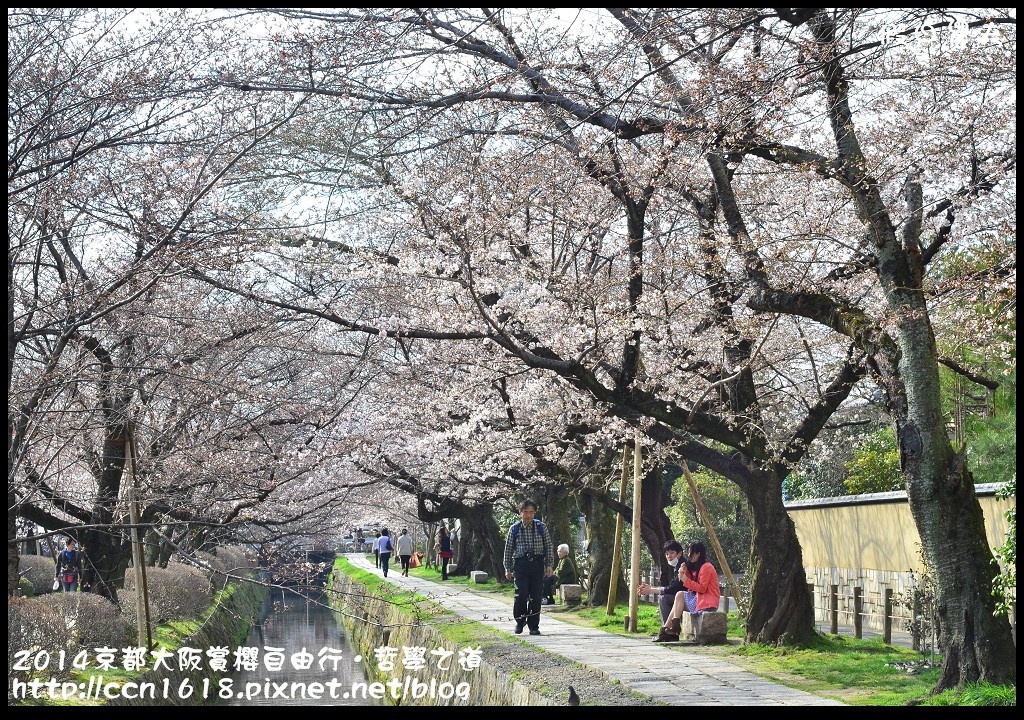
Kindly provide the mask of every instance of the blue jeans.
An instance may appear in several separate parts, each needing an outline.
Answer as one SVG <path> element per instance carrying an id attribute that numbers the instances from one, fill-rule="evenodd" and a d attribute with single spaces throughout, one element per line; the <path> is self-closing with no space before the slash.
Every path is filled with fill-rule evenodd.
<path id="1" fill-rule="evenodd" d="M 390 557 L 390 553 L 386 552 L 381 552 L 379 555 L 381 569 L 382 569 L 384 577 L 387 577 L 388 572 L 388 568 Z"/>
<path id="2" fill-rule="evenodd" d="M 72 582 L 66 582 L 61 578 L 60 580 L 62 591 L 66 593 L 69 592 L 73 593 L 78 591 L 78 580 L 77 575 Z"/>

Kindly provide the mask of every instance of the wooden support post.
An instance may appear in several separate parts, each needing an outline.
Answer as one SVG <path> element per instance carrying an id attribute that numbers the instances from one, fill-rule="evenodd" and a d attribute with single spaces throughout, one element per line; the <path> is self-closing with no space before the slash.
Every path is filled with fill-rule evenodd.
<path id="1" fill-rule="evenodd" d="M 132 478 L 129 501 L 129 515 L 132 526 L 130 535 L 131 539 L 134 577 L 135 583 L 137 623 L 137 639 L 139 647 L 152 648 L 152 643 L 145 570 L 145 559 L 140 536 L 139 490 L 137 472 L 137 451 L 132 427 L 129 423 L 125 428 L 126 435 L 125 442 L 126 460 L 130 461 Z"/>
<path id="2" fill-rule="evenodd" d="M 745 615 L 741 591 L 728 563 L 726 556 L 719 542 L 708 514 L 687 465 L 686 459 L 680 456 L 680 463 L 683 470 L 700 516 L 704 525 L 723 571 L 726 576 L 730 589 L 737 604 L 737 608 L 740 615 Z"/>
<path id="3" fill-rule="evenodd" d="M 815 584 L 812 582 L 808 582 L 807 585 L 811 601 L 813 618 L 815 620 L 817 619 L 816 612 L 816 607 Z"/>
<path id="4" fill-rule="evenodd" d="M 606 615 L 614 615 L 616 606 L 618 582 L 621 564 L 621 549 L 624 521 L 621 513 L 616 512 L 616 525 L 613 546 L 611 571 L 606 608 Z M 619 493 L 619 500 L 620 504 L 625 504 L 628 481 L 629 459 L 630 450 L 628 442 L 623 446 L 623 454 Z M 591 591 L 593 591 L 593 578 L 591 578 Z"/>
<path id="5" fill-rule="evenodd" d="M 832 583 L 830 590 L 831 590 L 830 599 L 830 633 L 834 635 L 838 634 L 838 585 Z"/>
<path id="6" fill-rule="evenodd" d="M 912 606 L 911 610 L 912 614 L 911 622 L 912 636 L 912 649 L 916 651 L 920 651 L 920 631 L 921 627 L 919 618 L 920 616 L 920 602 L 919 593 L 915 590 L 913 594 Z"/>
<path id="7" fill-rule="evenodd" d="M 639 431 L 637 431 L 634 440 L 634 473 L 633 514 L 631 529 L 632 546 L 631 551 L 631 569 L 629 597 L 630 632 L 638 632 L 638 614 L 639 600 L 638 593 L 639 581 L 641 530 L 642 474 L 642 461 Z"/>
<path id="8" fill-rule="evenodd" d="M 730 605 L 730 596 L 726 594 L 722 594 L 720 604 L 721 612 L 728 614 Z"/>
<path id="9" fill-rule="evenodd" d="M 858 586 L 854 586 L 854 612 L 853 621 L 855 638 L 862 639 L 862 615 L 863 605 L 862 588 Z"/>
<path id="10" fill-rule="evenodd" d="M 892 598 L 893 592 L 891 588 L 884 589 L 884 610 L 883 633 L 883 642 L 890 645 L 892 637 L 892 614 L 893 610 L 892 603 Z"/>

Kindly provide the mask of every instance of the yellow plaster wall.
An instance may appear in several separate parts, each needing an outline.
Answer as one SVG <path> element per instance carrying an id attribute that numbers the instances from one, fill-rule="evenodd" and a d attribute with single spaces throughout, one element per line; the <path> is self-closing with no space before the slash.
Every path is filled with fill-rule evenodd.
<path id="1" fill-rule="evenodd" d="M 907 501 L 808 508 L 790 507 L 789 513 L 794 522 L 803 553 L 804 565 L 811 567 L 854 568 L 898 571 L 921 570 L 917 546 L 920 541 Z M 1003 544 L 1007 525 L 1003 512 L 1015 505 L 1015 498 L 1001 499 L 991 496 L 980 496 L 979 501 L 983 511 L 989 546 L 993 548 Z"/>

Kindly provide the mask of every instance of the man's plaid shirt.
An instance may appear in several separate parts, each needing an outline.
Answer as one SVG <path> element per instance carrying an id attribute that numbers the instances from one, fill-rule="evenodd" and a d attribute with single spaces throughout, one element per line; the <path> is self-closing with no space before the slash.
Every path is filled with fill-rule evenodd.
<path id="1" fill-rule="evenodd" d="M 503 561 L 507 573 L 514 572 L 514 559 L 528 555 L 539 556 L 543 555 L 545 559 L 545 567 L 554 567 L 553 545 L 548 534 L 546 526 L 536 521 L 528 523 L 517 522 L 508 530 Z M 513 529 L 517 523 L 520 527 L 517 539 L 513 537 Z M 541 530 L 537 529 L 539 523 Z"/>

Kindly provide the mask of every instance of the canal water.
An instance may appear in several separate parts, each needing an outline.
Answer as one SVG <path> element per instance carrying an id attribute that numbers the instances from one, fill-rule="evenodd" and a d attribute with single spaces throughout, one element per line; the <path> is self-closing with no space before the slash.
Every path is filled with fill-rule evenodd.
<path id="1" fill-rule="evenodd" d="M 232 674 L 228 686 L 232 698 L 221 702 L 225 705 L 253 706 L 258 705 L 314 705 L 321 706 L 382 704 L 359 693 L 359 683 L 367 683 L 366 676 L 346 633 L 322 595 L 309 602 L 305 596 L 293 592 L 273 589 L 244 645 L 259 649 L 258 668 L 241 670 Z M 267 666 L 267 648 L 279 649 L 283 664 L 279 671 Z M 311 667 L 303 669 L 311 658 Z"/>

